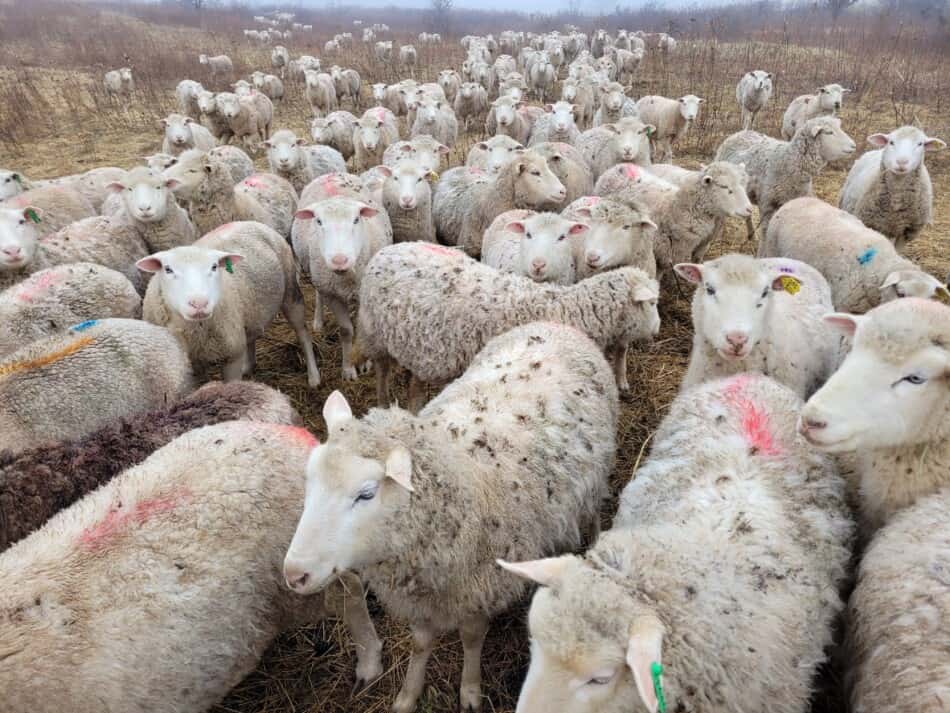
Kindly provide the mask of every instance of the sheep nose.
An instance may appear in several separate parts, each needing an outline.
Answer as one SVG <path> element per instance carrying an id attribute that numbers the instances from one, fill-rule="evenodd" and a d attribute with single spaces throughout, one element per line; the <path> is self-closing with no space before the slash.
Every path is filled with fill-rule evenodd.
<path id="1" fill-rule="evenodd" d="M 341 269 L 347 266 L 348 261 L 346 256 L 342 254 L 335 254 L 331 259 L 331 263 L 333 267 Z"/>
<path id="2" fill-rule="evenodd" d="M 203 310 L 208 307 L 209 301 L 207 298 L 193 298 L 188 301 L 189 306 L 196 310 Z"/>
<path id="3" fill-rule="evenodd" d="M 285 565 L 284 570 L 285 581 L 290 589 L 295 590 L 299 590 L 306 586 L 310 578 L 310 574 L 302 569 L 292 565 Z"/>
<path id="4" fill-rule="evenodd" d="M 909 159 L 905 158 L 899 158 L 896 162 L 898 166 L 903 168 L 906 167 L 909 163 Z"/>
<path id="5" fill-rule="evenodd" d="M 810 431 L 821 430 L 827 427 L 827 421 L 822 420 L 811 417 L 801 416 L 801 431 Z"/>
<path id="6" fill-rule="evenodd" d="M 11 257 L 18 257 L 21 252 L 21 248 L 18 246 L 9 246 L 2 249 L 4 255 Z"/>
<path id="7" fill-rule="evenodd" d="M 532 269 L 536 272 L 541 272 L 546 266 L 546 261 L 541 258 L 535 258 L 531 264 Z"/>
<path id="8" fill-rule="evenodd" d="M 407 208 L 413 208 L 413 201 L 412 197 L 401 197 L 401 203 L 402 207 Z"/>
<path id="9" fill-rule="evenodd" d="M 839 102 L 835 102 L 835 109 L 840 109 L 841 107 L 841 103 Z"/>
<path id="10" fill-rule="evenodd" d="M 735 351 L 741 350 L 746 344 L 748 340 L 747 335 L 741 332 L 730 332 L 725 335 L 725 337 L 728 343 L 732 346 Z"/>

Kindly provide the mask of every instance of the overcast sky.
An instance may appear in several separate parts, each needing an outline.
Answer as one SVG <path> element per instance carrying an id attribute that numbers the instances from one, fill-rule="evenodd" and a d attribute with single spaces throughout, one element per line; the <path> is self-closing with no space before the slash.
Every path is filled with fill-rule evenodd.
<path id="1" fill-rule="evenodd" d="M 534 12 L 539 11 L 547 13 L 565 10 L 568 6 L 568 0 L 455 0 L 456 7 L 490 10 L 513 10 L 521 12 Z M 372 7 L 404 7 L 425 8 L 430 6 L 429 0 L 302 0 L 301 4 L 306 7 L 320 8 L 353 5 Z M 615 0 L 581 0 L 581 12 L 596 14 L 604 10 L 612 10 L 616 5 Z M 665 0 L 664 4 L 671 5 L 686 4 L 686 0 Z M 635 0 L 631 2 L 621 2 L 622 5 L 635 7 L 641 5 L 642 1 Z"/>

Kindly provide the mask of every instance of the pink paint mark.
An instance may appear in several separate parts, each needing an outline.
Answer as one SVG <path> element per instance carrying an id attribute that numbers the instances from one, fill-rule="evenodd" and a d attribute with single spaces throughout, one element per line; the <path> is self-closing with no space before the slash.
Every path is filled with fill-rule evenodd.
<path id="1" fill-rule="evenodd" d="M 485 173 L 481 168 L 477 167 L 469 167 L 469 172 L 475 175 L 482 175 Z"/>
<path id="2" fill-rule="evenodd" d="M 257 188 L 263 186 L 265 182 L 261 176 L 257 175 L 252 175 L 243 181 L 244 185 Z"/>
<path id="3" fill-rule="evenodd" d="M 638 166 L 634 164 L 626 163 L 622 165 L 622 170 L 625 176 L 630 179 L 635 179 L 639 178 L 640 172 Z"/>
<path id="4" fill-rule="evenodd" d="M 85 529 L 79 537 L 79 544 L 87 549 L 96 549 L 107 545 L 109 541 L 127 532 L 130 527 L 143 524 L 154 517 L 171 511 L 190 499 L 191 493 L 187 488 L 181 488 L 171 494 L 139 501 L 131 509 L 123 508 L 121 503 L 111 508 L 105 518 L 98 524 Z"/>
<path id="5" fill-rule="evenodd" d="M 61 281 L 61 275 L 53 272 L 44 272 L 22 283 L 16 293 L 17 299 L 23 302 L 32 302 L 37 298 L 41 296 L 51 287 Z"/>
<path id="6" fill-rule="evenodd" d="M 455 257 L 459 257 L 459 252 L 437 244 L 431 243 L 426 243 L 420 246 L 421 248 L 433 253 L 445 256 Z"/>
<path id="7" fill-rule="evenodd" d="M 586 205 L 591 206 L 597 205 L 602 199 L 598 196 L 585 196 L 584 199 Z"/>
<path id="8" fill-rule="evenodd" d="M 25 194 L 21 194 L 15 198 L 10 202 L 15 206 L 21 208 L 26 207 L 29 203 L 29 197 Z"/>
<path id="9" fill-rule="evenodd" d="M 380 121 L 385 121 L 386 117 L 386 109 L 381 108 L 377 110 L 377 119 Z"/>
<path id="10" fill-rule="evenodd" d="M 782 455 L 782 449 L 772 432 L 768 414 L 745 395 L 745 388 L 753 380 L 749 375 L 743 374 L 729 380 L 722 392 L 724 401 L 737 411 L 743 435 L 754 454 L 773 456 Z"/>
<path id="11" fill-rule="evenodd" d="M 305 447 L 309 450 L 319 446 L 320 442 L 310 431 L 303 427 L 280 425 L 274 425 L 274 428 L 283 436 L 296 443 Z"/>

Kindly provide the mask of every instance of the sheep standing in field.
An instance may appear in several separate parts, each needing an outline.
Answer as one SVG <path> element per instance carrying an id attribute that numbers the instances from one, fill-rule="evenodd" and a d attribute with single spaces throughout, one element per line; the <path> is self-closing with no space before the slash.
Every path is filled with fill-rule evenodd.
<path id="1" fill-rule="evenodd" d="M 458 123 L 454 111 L 443 101 L 431 99 L 424 99 L 418 104 L 415 120 L 411 128 L 411 139 L 423 135 L 431 136 L 442 144 L 450 148 L 454 146 L 458 135 Z"/>
<path id="2" fill-rule="evenodd" d="M 341 103 L 345 98 L 349 98 L 355 108 L 359 109 L 362 82 L 359 74 L 356 70 L 350 69 L 345 69 L 338 66 L 334 65 L 330 72 L 334 85 L 338 102 Z"/>
<path id="3" fill-rule="evenodd" d="M 383 165 L 376 168 L 385 176 L 382 195 L 382 204 L 389 216 L 392 228 L 393 242 L 401 242 L 419 240 L 436 243 L 435 229 L 431 209 L 432 192 L 430 184 L 438 178 L 437 173 L 412 157 L 400 160 L 392 167 Z"/>
<path id="4" fill-rule="evenodd" d="M 15 453 L 47 441 L 81 437 L 119 418 L 160 407 L 176 400 L 191 388 L 191 370 L 187 355 L 172 334 L 165 330 L 138 320 L 124 319 L 107 319 L 77 324 L 67 331 L 34 341 L 0 360 L 0 443 Z"/>
<path id="5" fill-rule="evenodd" d="M 577 123 L 581 129 L 591 128 L 595 111 L 594 89 L 590 82 L 568 78 L 562 84 L 561 100 L 573 104 L 576 108 Z"/>
<path id="6" fill-rule="evenodd" d="M 344 161 L 348 161 L 354 154 L 355 150 L 353 142 L 353 136 L 358 120 L 352 113 L 345 111 L 335 111 L 324 117 L 314 118 L 311 123 L 311 135 L 315 143 L 331 147 L 337 150 L 342 156 Z"/>
<path id="7" fill-rule="evenodd" d="M 790 104 L 783 115 L 782 128 L 782 138 L 787 141 L 791 140 L 799 129 L 812 118 L 826 115 L 835 116 L 842 106 L 844 94 L 851 91 L 836 84 L 830 84 L 819 88 L 815 94 L 802 95 L 794 99 Z"/>
<path id="8" fill-rule="evenodd" d="M 334 172 L 346 172 L 346 164 L 341 154 L 334 149 L 326 146 L 306 146 L 306 140 L 302 138 L 298 139 L 291 130 L 281 130 L 276 132 L 264 143 L 271 172 L 289 181 L 296 191 L 300 192 L 313 180 L 319 176 Z"/>
<path id="9" fill-rule="evenodd" d="M 642 167 L 651 165 L 649 136 L 656 129 L 652 125 L 643 123 L 639 118 L 629 117 L 616 123 L 594 128 L 582 133 L 575 145 L 587 162 L 595 182 L 611 167 L 619 163 L 635 163 Z"/>
<path id="10" fill-rule="evenodd" d="M 393 243 L 393 233 L 387 214 L 357 199 L 337 197 L 311 204 L 298 211 L 293 240 L 294 252 L 300 263 L 309 269 L 311 279 L 320 297 L 330 308 L 340 328 L 342 351 L 342 374 L 344 379 L 357 379 L 357 374 L 352 355 L 352 343 L 354 332 L 352 314 L 360 309 L 360 287 L 368 262 L 383 247 Z M 323 324 L 318 304 L 314 317 L 315 328 Z"/>
<path id="11" fill-rule="evenodd" d="M 475 144 L 470 150 L 466 159 L 466 166 L 482 170 L 491 174 L 496 174 L 508 163 L 524 152 L 524 147 L 519 143 L 507 135 L 497 135 L 485 141 Z"/>
<path id="12" fill-rule="evenodd" d="M 143 303 L 143 317 L 148 321 L 165 327 L 184 344 L 197 371 L 203 372 L 209 365 L 223 363 L 222 373 L 226 381 L 238 380 L 254 371 L 256 342 L 280 311 L 294 329 L 305 356 L 309 386 L 319 386 L 319 374 L 304 317 L 304 302 L 297 279 L 294 256 L 285 239 L 266 225 L 249 221 L 229 224 L 207 234 L 192 245 L 159 252 L 137 261 L 138 268 L 153 275 Z"/>
<path id="13" fill-rule="evenodd" d="M 486 119 L 486 132 L 493 135 L 507 135 L 522 145 L 526 145 L 534 125 L 544 111 L 537 107 L 530 107 L 509 97 L 500 97 L 492 103 Z"/>
<path id="14" fill-rule="evenodd" d="M 179 82 L 175 91 L 177 103 L 181 114 L 190 117 L 195 120 L 200 120 L 201 114 L 201 109 L 198 102 L 198 98 L 204 90 L 201 84 L 193 80 L 186 79 Z"/>
<path id="15" fill-rule="evenodd" d="M 415 70 L 417 63 L 417 53 L 415 47 L 411 45 L 404 45 L 399 48 L 399 65 L 409 71 L 410 77 L 415 78 Z"/>
<path id="16" fill-rule="evenodd" d="M 741 124 L 743 131 L 752 129 L 757 114 L 765 108 L 771 98 L 773 74 L 760 70 L 756 70 L 745 73 L 736 86 L 736 98 L 741 110 Z"/>
<path id="17" fill-rule="evenodd" d="M 193 243 L 197 236 L 196 230 L 187 213 L 177 202 L 173 192 L 168 185 L 169 181 L 160 173 L 144 167 L 137 167 L 128 172 L 122 180 L 111 183 L 110 188 L 117 196 L 120 203 L 119 214 L 135 226 L 151 251 L 158 251 Z"/>
<path id="18" fill-rule="evenodd" d="M 644 96 L 636 102 L 641 120 L 654 126 L 655 130 L 650 136 L 654 160 L 658 163 L 671 163 L 673 154 L 672 145 L 682 137 L 698 116 L 699 109 L 704 100 L 692 94 L 675 99 L 671 99 L 659 96 Z"/>
<path id="19" fill-rule="evenodd" d="M 624 266 L 638 267 L 651 277 L 656 275 L 656 261 L 654 253 L 654 237 L 657 227 L 644 209 L 630 207 L 619 202 L 597 196 L 585 196 L 573 202 L 561 212 L 562 217 L 582 222 L 589 227 L 582 241 L 573 243 L 576 279 L 583 279 L 604 271 Z"/>
<path id="20" fill-rule="evenodd" d="M 950 647 L 950 588 L 947 575 L 947 554 L 950 550 L 950 490 L 946 490 L 922 499 L 896 516 L 879 532 L 862 556 L 856 587 L 849 601 L 847 646 L 851 705 L 856 713 L 898 713 L 916 708 L 928 710 L 928 702 L 933 704 L 932 710 L 939 711 L 947 697 L 947 683 L 950 679 L 950 661 L 946 654 Z"/>
<path id="21" fill-rule="evenodd" d="M 409 622 L 415 643 L 409 669 L 392 709 L 397 713 L 412 712 L 425 685 L 425 666 L 439 636 L 458 628 L 465 652 L 460 695 L 462 710 L 481 710 L 481 651 L 491 619 L 523 597 L 526 585 L 495 567 L 495 557 L 512 556 L 530 559 L 577 547 L 585 529 L 594 523 L 613 463 L 618 402 L 608 366 L 594 343 L 571 330 L 555 324 L 530 324 L 487 342 L 471 369 L 415 416 L 399 408 L 377 409 L 357 421 L 341 393 L 333 392 L 323 407 L 330 439 L 311 454 L 304 511 L 284 562 L 284 575 L 291 589 L 303 594 L 321 590 L 337 570 L 359 571 L 392 614 Z"/>
<path id="22" fill-rule="evenodd" d="M 904 126 L 888 134 L 877 133 L 868 137 L 868 142 L 877 149 L 869 151 L 854 163 L 842 188 L 839 207 L 856 216 L 868 227 L 878 231 L 893 240 L 898 251 L 903 251 L 907 243 L 916 238 L 922 229 L 933 222 L 933 190 L 928 170 L 924 164 L 924 154 L 928 151 L 939 151 L 947 146 L 941 139 L 929 137 L 917 127 Z"/>
<path id="23" fill-rule="evenodd" d="M 233 63 L 230 58 L 226 55 L 209 56 L 205 54 L 199 54 L 199 64 L 208 67 L 209 72 L 212 79 L 229 76 L 233 73 Z"/>
<path id="24" fill-rule="evenodd" d="M 386 149 L 399 139 L 398 123 L 392 112 L 382 107 L 374 107 L 367 110 L 359 120 L 353 136 L 355 169 L 360 172 L 381 164 Z"/>
<path id="25" fill-rule="evenodd" d="M 437 82 L 444 92 L 447 102 L 454 103 L 457 94 L 462 82 L 461 78 L 458 73 L 452 68 L 447 70 L 441 70 L 438 77 Z"/>
<path id="26" fill-rule="evenodd" d="M 186 150 L 193 149 L 207 151 L 215 147 L 217 143 L 214 137 L 209 130 L 190 117 L 179 114 L 170 114 L 159 122 L 164 128 L 164 137 L 161 152 L 177 156 Z"/>
<path id="27" fill-rule="evenodd" d="M 549 282 L 553 284 L 569 285 L 575 283 L 574 244 L 583 240 L 588 228 L 585 224 L 568 220 L 554 213 L 537 213 L 529 210 L 517 209 L 503 213 L 496 218 L 485 232 L 482 245 L 481 262 L 502 271 L 528 277 L 537 282 Z"/>
<path id="28" fill-rule="evenodd" d="M 626 89 L 620 84 L 615 81 L 601 86 L 599 91 L 600 95 L 600 104 L 593 116 L 591 127 L 598 127 L 616 123 L 625 118 L 631 117 L 636 118 L 640 117 L 637 103 L 625 95 Z"/>
<path id="29" fill-rule="evenodd" d="M 408 141 L 400 141 L 390 145 L 384 153 L 383 164 L 390 167 L 395 167 L 401 160 L 410 159 L 415 161 L 423 168 L 435 174 L 440 170 L 444 157 L 450 153 L 449 148 L 441 143 L 433 137 L 425 134 L 421 134 Z M 432 178 L 438 178 L 437 175 L 433 175 Z"/>
<path id="30" fill-rule="evenodd" d="M 948 299 L 947 288 L 939 280 L 924 272 L 913 262 L 899 255 L 886 237 L 868 228 L 851 215 L 816 198 L 804 197 L 789 202 L 775 214 L 759 250 L 759 257 L 787 257 L 807 263 L 822 273 L 831 287 L 833 304 L 838 311 L 863 313 L 882 302 L 905 296 Z"/>
<path id="31" fill-rule="evenodd" d="M 549 168 L 565 188 L 565 195 L 559 199 L 549 200 L 538 204 L 537 208 L 541 210 L 558 211 L 578 198 L 592 193 L 594 184 L 592 179 L 592 175 L 579 151 L 569 144 L 560 142 L 545 142 L 531 146 L 531 151 L 545 158 Z"/>
<path id="32" fill-rule="evenodd" d="M 358 649 L 357 682 L 369 680 L 381 673 L 380 645 L 366 610 L 361 584 L 352 574 L 342 573 L 343 587 L 335 584 L 323 597 L 300 599 L 278 581 L 280 566 L 305 498 L 302 474 L 316 439 L 301 427 L 234 421 L 187 432 L 51 520 L 42 528 L 0 555 L 0 573 L 11 586 L 0 593 L 2 610 L 30 612 L 27 616 L 5 617 L 0 624 L 0 650 L 14 653 L 17 665 L 0 668 L 6 713 L 100 712 L 106 710 L 144 713 L 163 709 L 194 712 L 210 710 L 256 666 L 261 656 L 283 630 L 317 623 L 330 612 L 339 613 L 350 628 Z M 81 657 L 83 676 L 75 676 L 77 662 Z M 70 625 L 63 628 L 61 617 L 68 612 Z"/>
<path id="33" fill-rule="evenodd" d="M 541 284 L 520 276 L 501 272 L 466 257 L 463 253 L 433 245 L 405 243 L 381 250 L 366 268 L 360 295 L 359 330 L 364 351 L 377 367 L 377 389 L 382 403 L 388 402 L 388 380 L 393 362 L 407 369 L 412 375 L 410 402 L 417 405 L 423 383 L 443 384 L 460 375 L 488 339 L 511 328 L 535 320 L 554 320 L 580 329 L 611 355 L 624 351 L 630 343 L 652 340 L 660 325 L 656 309 L 657 283 L 637 268 L 623 268 L 598 275 L 571 286 Z M 439 325 L 427 321 L 425 327 L 417 330 L 413 322 L 438 309 Z M 626 365 L 614 361 L 619 388 L 626 388 Z"/>
<path id="34" fill-rule="evenodd" d="M 757 259 L 740 254 L 729 254 L 702 264 L 682 263 L 675 266 L 676 273 L 697 286 L 692 299 L 692 318 L 694 334 L 689 366 L 681 384 L 681 391 L 703 382 L 744 372 L 764 373 L 791 389 L 801 398 L 809 398 L 826 380 L 838 364 L 839 336 L 822 321 L 824 315 L 833 311 L 830 288 L 820 272 L 804 263 L 784 258 Z"/>
<path id="35" fill-rule="evenodd" d="M 530 87 L 537 95 L 542 103 L 546 101 L 546 96 L 550 95 L 554 90 L 557 77 L 557 73 L 547 53 L 541 52 L 536 56 L 527 73 L 527 80 Z"/>
<path id="36" fill-rule="evenodd" d="M 0 451 L 0 553 L 35 530 L 57 513 L 129 468 L 143 461 L 153 452 L 183 434 L 200 427 L 231 420 L 245 420 L 292 425 L 300 424 L 301 420 L 286 396 L 262 384 L 251 382 L 220 383 L 212 382 L 174 403 L 156 410 L 130 416 L 114 422 L 79 439 L 48 443 L 16 454 Z"/>
<path id="37" fill-rule="evenodd" d="M 393 41 L 376 41 L 374 47 L 374 55 L 377 61 L 384 64 L 391 64 L 393 57 Z"/>
<path id="38" fill-rule="evenodd" d="M 135 87 L 131 67 L 125 67 L 120 69 L 108 71 L 104 76 L 104 85 L 106 93 L 110 100 L 114 99 L 127 104 L 131 100 Z"/>
<path id="39" fill-rule="evenodd" d="M 263 93 L 256 92 L 251 95 L 242 97 L 229 93 L 221 93 L 216 96 L 217 109 L 227 122 L 231 133 L 237 141 L 243 141 L 254 152 L 261 143 L 269 138 L 274 111 L 272 102 Z"/>
<path id="40" fill-rule="evenodd" d="M 201 124 L 207 128 L 214 138 L 223 144 L 227 144 L 234 135 L 227 120 L 220 111 L 217 102 L 216 95 L 209 91 L 203 91 L 198 94 L 197 100 L 201 115 Z"/>
<path id="41" fill-rule="evenodd" d="M 853 347 L 841 366 L 803 408 L 800 421 L 801 432 L 812 445 L 825 452 L 853 454 L 860 479 L 859 496 L 861 516 L 868 534 L 889 521 L 896 512 L 950 485 L 950 395 L 945 376 L 950 359 L 950 308 L 934 301 L 909 298 L 883 304 L 863 316 L 835 313 L 826 319 L 853 339 Z"/>
<path id="42" fill-rule="evenodd" d="M 549 104 L 544 107 L 546 113 L 540 117 L 532 129 L 528 145 L 532 147 L 543 142 L 559 142 L 574 145 L 580 136 L 580 132 L 574 120 L 579 107 L 562 101 L 553 104 Z"/>
<path id="43" fill-rule="evenodd" d="M 633 84 L 645 54 L 643 49 L 637 48 L 632 50 L 628 50 L 622 49 L 617 51 L 616 55 L 617 63 L 617 78 L 620 83 L 625 83 L 629 86 Z"/>
<path id="44" fill-rule="evenodd" d="M 77 262 L 38 271 L 22 282 L 0 293 L 0 358 L 5 356 L 34 341 L 65 330 L 69 327 L 96 318 L 139 318 L 141 314 L 141 299 L 133 286 L 125 276 L 114 270 L 90 263 Z"/>
<path id="45" fill-rule="evenodd" d="M 813 180 L 828 163 L 842 159 L 853 154 L 856 148 L 855 143 L 842 129 L 838 118 L 821 116 L 807 121 L 796 132 L 791 141 L 781 141 L 753 131 L 738 132 L 726 138 L 717 151 L 715 160 L 743 164 L 749 177 L 747 193 L 759 210 L 762 233 L 766 232 L 771 218 L 785 203 L 798 197 L 813 195 Z M 750 216 L 746 219 L 749 239 L 753 239 L 755 230 Z"/>
<path id="46" fill-rule="evenodd" d="M 478 121 L 485 117 L 489 109 L 488 92 L 480 85 L 473 82 L 467 82 L 460 85 L 455 94 L 453 106 L 457 119 L 464 122 L 464 131 L 470 131 L 472 121 Z"/>
<path id="47" fill-rule="evenodd" d="M 279 71 L 281 80 L 285 77 L 286 71 L 290 61 L 290 56 L 287 48 L 281 45 L 277 45 L 271 49 L 271 62 L 273 67 Z"/>
<path id="48" fill-rule="evenodd" d="M 274 75 L 256 71 L 251 75 L 254 88 L 262 93 L 272 101 L 278 101 L 283 100 L 285 93 L 284 85 L 281 79 Z"/>
<path id="49" fill-rule="evenodd" d="M 795 416 L 802 403 L 792 392 L 764 376 L 744 375 L 707 384 L 679 395 L 654 436 L 650 456 L 624 489 L 613 528 L 602 535 L 587 553 L 525 562 L 500 562 L 502 567 L 542 585 L 533 598 L 528 617 L 532 646 L 531 662 L 518 702 L 519 713 L 622 713 L 658 710 L 661 690 L 667 711 L 806 713 L 810 708 L 815 674 L 833 640 L 833 625 L 843 606 L 838 592 L 845 584 L 854 529 L 847 510 L 845 485 L 828 458 L 815 454 L 795 435 Z"/>

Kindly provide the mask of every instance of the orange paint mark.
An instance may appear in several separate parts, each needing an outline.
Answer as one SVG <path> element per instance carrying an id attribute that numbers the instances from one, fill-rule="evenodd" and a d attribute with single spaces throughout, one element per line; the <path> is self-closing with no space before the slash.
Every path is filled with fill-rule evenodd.
<path id="1" fill-rule="evenodd" d="M 727 383 L 722 392 L 724 401 L 737 411 L 743 435 L 754 454 L 774 456 L 782 455 L 782 449 L 772 432 L 768 414 L 745 395 L 745 388 L 752 380 L 750 376 L 743 374 L 733 378 Z"/>
<path id="2" fill-rule="evenodd" d="M 170 494 L 140 501 L 130 508 L 123 508 L 121 503 L 112 507 L 101 522 L 84 530 L 79 537 L 79 544 L 86 549 L 96 549 L 104 546 L 117 537 L 128 532 L 134 526 L 141 525 L 154 517 L 171 511 L 190 499 L 191 493 L 187 488 L 182 488 Z"/>
<path id="3" fill-rule="evenodd" d="M 8 376 L 12 374 L 43 367 L 56 362 L 78 352 L 95 341 L 94 337 L 86 336 L 77 339 L 59 350 L 31 359 L 4 364 L 0 364 L 0 377 Z"/>

